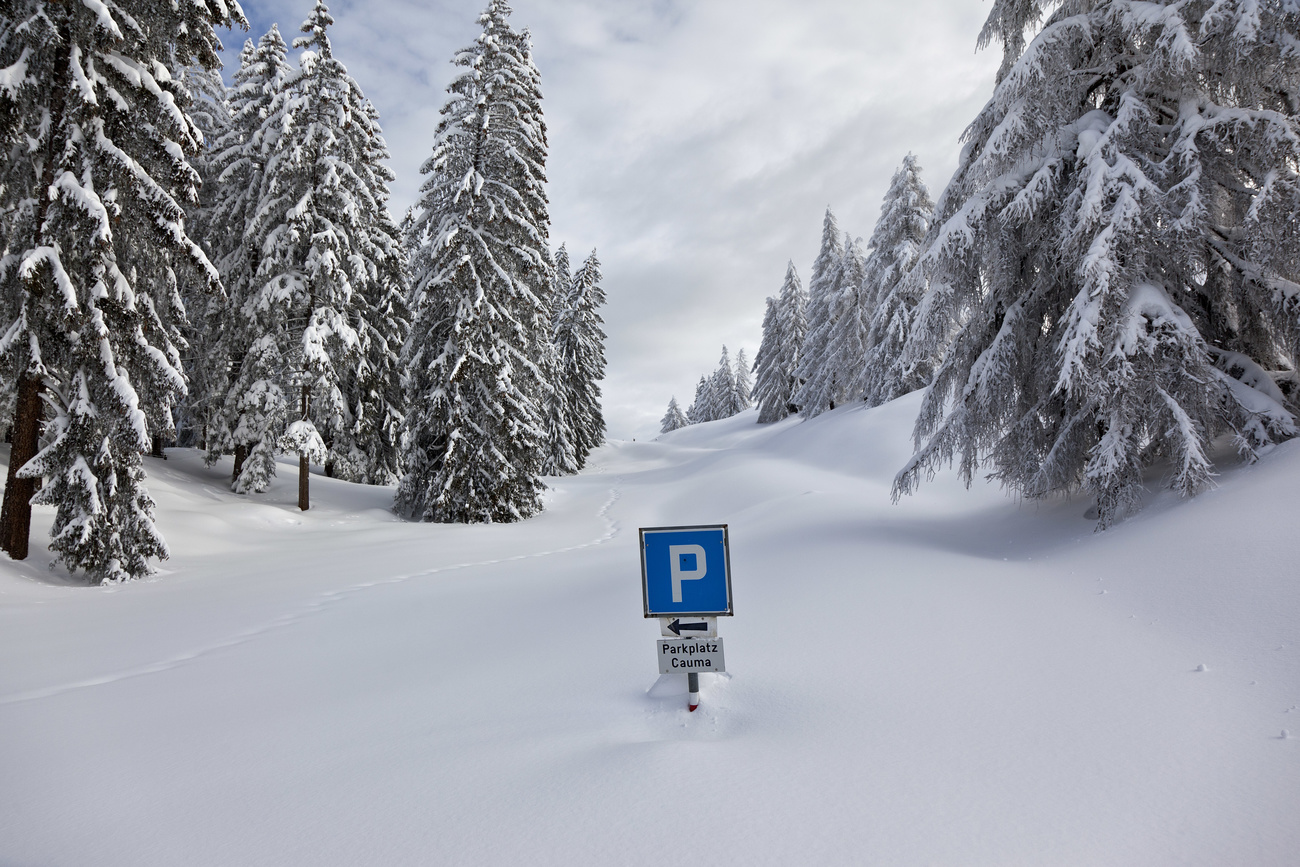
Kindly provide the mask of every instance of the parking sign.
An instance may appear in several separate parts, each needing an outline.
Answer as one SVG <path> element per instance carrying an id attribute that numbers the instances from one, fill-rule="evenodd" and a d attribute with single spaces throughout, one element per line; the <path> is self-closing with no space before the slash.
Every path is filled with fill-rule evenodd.
<path id="1" fill-rule="evenodd" d="M 686 616 L 732 616 L 732 609 L 727 525 L 706 525 L 702 526 L 640 528 L 640 539 L 645 617 Z"/>

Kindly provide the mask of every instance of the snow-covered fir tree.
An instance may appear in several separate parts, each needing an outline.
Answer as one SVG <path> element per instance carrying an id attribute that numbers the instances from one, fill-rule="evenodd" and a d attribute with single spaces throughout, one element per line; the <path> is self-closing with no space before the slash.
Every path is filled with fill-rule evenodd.
<path id="1" fill-rule="evenodd" d="M 493 0 L 480 17 L 481 36 L 453 60 L 459 69 L 441 113 L 432 153 L 421 169 L 427 175 L 411 228 L 416 244 L 411 295 L 413 326 L 402 358 L 407 375 L 408 414 L 403 429 L 404 475 L 398 488 L 394 509 L 415 519 L 444 522 L 514 521 L 539 511 L 546 430 L 541 405 L 545 385 L 537 361 L 550 332 L 543 280 L 550 282 L 547 230 L 535 222 L 544 211 L 544 132 L 535 98 L 535 69 L 523 49 L 528 42 L 508 27 L 509 5 Z"/>
<path id="2" fill-rule="evenodd" d="M 808 289 L 807 316 L 807 332 L 800 356 L 796 376 L 800 384 L 793 401 L 805 418 L 811 418 L 833 406 L 833 380 L 826 365 L 835 313 L 835 302 L 840 286 L 840 269 L 843 261 L 845 244 L 833 214 L 828 206 L 824 219 L 821 246 L 812 267 Z"/>
<path id="3" fill-rule="evenodd" d="M 734 401 L 742 410 L 747 409 L 752 405 L 753 376 L 749 361 L 743 346 L 737 354 L 735 366 L 734 381 Z"/>
<path id="4" fill-rule="evenodd" d="M 918 453 L 896 480 L 896 493 L 912 491 L 923 474 L 954 458 L 968 482 L 986 461 L 1002 484 L 1031 498 L 1081 488 L 1096 495 L 1103 528 L 1137 505 L 1144 468 L 1163 460 L 1171 488 L 1190 496 L 1210 483 L 1209 441 L 1222 431 L 1233 432 L 1243 454 L 1296 431 L 1283 385 L 1294 382 L 1300 301 L 1300 237 L 1295 230 L 1300 190 L 1300 52 L 1295 51 L 1299 10 L 1291 3 L 1175 3 L 1116 0 L 1085 4 L 997 0 L 981 40 L 1002 40 L 1006 58 L 992 99 L 971 126 L 957 172 L 942 197 L 921 265 L 928 289 L 906 355 L 941 359 L 917 422 Z M 1042 27 L 1027 46 L 1023 39 L 1039 21 Z"/>
<path id="5" fill-rule="evenodd" d="M 817 394 L 824 395 L 829 407 L 864 398 L 866 386 L 866 358 L 868 334 L 873 309 L 870 287 L 866 283 L 866 259 L 861 246 L 861 239 L 850 240 L 846 237 L 844 254 L 839 268 L 838 288 L 832 300 L 832 316 L 826 349 L 822 363 L 812 379 Z"/>
<path id="6" fill-rule="evenodd" d="M 562 243 L 553 258 L 552 287 L 547 299 L 552 313 L 550 339 L 543 344 L 542 379 L 545 386 L 544 407 L 546 439 L 546 450 L 542 470 L 545 475 L 564 475 L 576 473 L 580 469 L 574 444 L 574 418 L 568 402 L 558 345 L 562 334 L 572 330 L 572 318 L 567 302 L 572 290 L 572 279 L 566 245 Z"/>
<path id="7" fill-rule="evenodd" d="M 251 447 L 234 489 L 242 492 L 264 490 L 274 472 L 274 456 L 281 449 L 299 454 L 299 507 L 309 508 L 308 466 L 318 455 L 330 470 L 355 480 L 387 480 L 396 470 L 395 452 L 382 441 L 395 435 L 392 405 L 397 368 L 394 344 L 404 336 L 400 310 L 391 329 L 370 319 L 394 311 L 402 279 L 400 238 L 386 211 L 388 173 L 379 162 L 385 154 L 375 111 L 333 51 L 327 32 L 333 21 L 325 4 L 318 0 L 293 45 L 303 50 L 299 69 L 271 86 L 272 99 L 258 137 L 265 154 L 264 176 L 254 220 L 246 235 L 261 239 L 260 256 L 243 311 L 251 336 L 232 390 L 239 417 L 233 435 Z"/>
<path id="8" fill-rule="evenodd" d="M 558 359 L 560 376 L 555 385 L 563 392 L 563 399 L 571 419 L 572 444 L 578 469 L 582 468 L 590 452 L 604 441 L 605 425 L 600 404 L 601 389 L 599 384 L 605 372 L 603 320 L 598 311 L 605 302 L 605 295 L 601 285 L 600 265 L 594 249 L 574 275 L 568 292 L 559 307 L 553 339 Z"/>
<path id="9" fill-rule="evenodd" d="M 208 431 L 218 428 L 228 380 L 228 361 L 225 336 L 230 317 L 230 300 L 228 294 L 211 292 L 207 281 L 187 281 L 180 285 L 189 325 L 183 332 L 187 344 L 181 359 L 189 388 L 177 411 L 177 441 L 179 445 L 206 447 Z M 195 98 L 189 114 L 202 135 L 203 146 L 191 161 L 201 181 L 198 201 L 187 206 L 187 233 L 198 242 L 211 262 L 218 265 L 240 239 L 227 231 L 217 212 L 224 194 L 217 157 L 217 143 L 230 134 L 233 124 L 228 91 L 218 71 L 192 67 L 181 73 Z"/>
<path id="10" fill-rule="evenodd" d="M 711 395 L 709 378 L 701 376 L 696 388 L 693 401 L 686 411 L 687 418 L 693 424 L 701 423 L 714 420 L 714 412 Z"/>
<path id="11" fill-rule="evenodd" d="M 400 229 L 392 221 L 388 208 L 389 185 L 395 178 L 385 163 L 388 153 L 374 105 L 365 101 L 371 132 L 370 147 L 355 170 L 366 188 L 372 192 L 373 204 L 365 245 L 367 262 L 365 279 L 356 281 L 358 297 L 354 299 L 353 322 L 358 338 L 357 362 L 346 370 L 340 386 L 351 415 L 351 425 L 333 441 L 325 466 L 328 474 L 365 484 L 391 484 L 400 477 L 400 434 L 405 412 L 405 395 L 402 383 L 400 353 L 410 329 L 410 315 L 405 298 L 409 281 L 406 250 Z"/>
<path id="12" fill-rule="evenodd" d="M 755 361 L 756 374 L 753 397 L 759 405 L 759 423 L 775 422 L 798 410 L 793 398 L 800 382 L 797 377 L 798 366 L 807 331 L 807 298 L 792 260 L 788 265 L 782 289 L 776 298 L 769 298 L 768 312 L 764 318 L 762 342 Z"/>
<path id="13" fill-rule="evenodd" d="M 728 349 L 723 345 L 719 363 L 709 381 L 709 403 L 711 410 L 710 420 L 717 420 L 731 417 L 746 408 L 739 403 L 735 372 Z"/>
<path id="14" fill-rule="evenodd" d="M 240 493 L 266 490 L 274 471 L 275 433 L 284 426 L 287 404 L 274 357 L 275 339 L 264 334 L 265 319 L 253 302 L 260 285 L 256 282 L 265 240 L 272 223 L 259 213 L 267 183 L 266 167 L 284 129 L 269 122 L 274 104 L 294 70 L 287 61 L 287 45 L 274 23 L 255 45 L 246 41 L 230 92 L 231 129 L 214 143 L 212 164 L 218 183 L 207 243 L 219 251 L 216 262 L 227 294 L 229 314 L 221 326 L 221 340 L 211 355 L 214 363 L 225 362 L 226 389 L 220 410 L 206 437 L 208 463 L 233 453 L 232 487 Z M 245 473 L 248 452 L 261 445 L 256 458 Z M 256 346 L 252 360 L 248 352 Z"/>
<path id="15" fill-rule="evenodd" d="M 185 230 L 184 207 L 197 200 L 197 175 L 188 161 L 200 148 L 201 134 L 188 114 L 192 94 L 169 70 L 219 67 L 214 27 L 244 23 L 238 4 L 162 4 L 125 0 L 111 4 L 12 0 L 0 8 L 0 204 L 0 301 L 6 319 L 0 350 L 15 396 L 14 441 L 0 524 L 0 544 L 15 560 L 27 556 L 31 501 L 55 507 L 51 547 L 59 563 L 99 581 L 118 581 L 145 574 L 168 550 L 154 523 L 141 457 L 155 435 L 170 435 L 172 411 L 185 390 L 180 361 L 184 315 L 179 285 L 192 280 L 220 293 L 219 275 Z M 53 408 L 53 418 L 43 425 L 44 405 Z M 33 499 L 34 481 L 42 476 L 45 483 Z"/>
<path id="16" fill-rule="evenodd" d="M 893 176 L 881 206 L 881 214 L 869 242 L 865 281 L 871 294 L 871 316 L 866 355 L 864 392 L 868 405 L 877 405 L 924 386 L 931 371 L 925 367 L 903 370 L 898 363 L 911 330 L 912 318 L 919 299 L 919 281 L 904 281 L 918 259 L 933 213 L 933 204 L 920 175 L 921 168 L 916 156 L 909 153 Z"/>
<path id="17" fill-rule="evenodd" d="M 687 426 L 691 423 L 680 407 L 674 395 L 670 400 L 667 410 L 664 416 L 661 420 L 661 433 L 667 433 Z"/>

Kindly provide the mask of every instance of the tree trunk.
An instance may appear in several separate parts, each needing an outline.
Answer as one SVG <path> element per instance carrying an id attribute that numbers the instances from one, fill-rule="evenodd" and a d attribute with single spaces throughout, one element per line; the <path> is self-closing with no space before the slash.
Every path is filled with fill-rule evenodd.
<path id="1" fill-rule="evenodd" d="M 305 511 L 309 509 L 309 463 L 306 454 L 300 454 L 299 469 L 298 502 L 298 506 L 301 510 Z"/>
<path id="2" fill-rule="evenodd" d="M 152 438 L 152 444 L 150 455 L 152 457 L 160 458 L 165 460 L 166 456 L 163 449 L 163 439 L 161 435 L 154 435 Z"/>
<path id="3" fill-rule="evenodd" d="M 242 471 L 245 460 L 247 456 L 247 446 L 241 443 L 236 445 L 234 451 L 234 466 L 232 472 L 231 483 L 234 484 L 237 480 Z"/>
<path id="4" fill-rule="evenodd" d="M 309 467 L 308 456 L 304 453 L 300 453 L 299 472 L 299 490 L 298 505 L 301 510 L 305 511 L 309 509 Z M 309 389 L 308 385 L 303 385 L 301 393 L 301 403 L 302 417 L 305 421 L 308 417 L 309 403 Z"/>
<path id="5" fill-rule="evenodd" d="M 28 555 L 31 518 L 30 501 L 36 490 L 36 479 L 17 478 L 17 471 L 37 454 L 43 406 L 40 396 L 42 385 L 40 377 L 25 373 L 19 377 L 13 437 L 7 481 L 0 510 L 0 546 L 15 560 L 24 560 Z"/>

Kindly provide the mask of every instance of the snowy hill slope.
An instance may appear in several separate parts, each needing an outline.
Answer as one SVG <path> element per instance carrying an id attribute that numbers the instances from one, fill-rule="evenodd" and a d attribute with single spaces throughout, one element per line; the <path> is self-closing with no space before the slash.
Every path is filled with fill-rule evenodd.
<path id="1" fill-rule="evenodd" d="M 649 864 L 681 856 L 712 864 L 1293 865 L 1300 847 L 1300 509 L 1300 442 L 1280 446 L 1254 466 L 1225 469 L 1218 488 L 1186 504 L 1156 493 L 1139 517 L 1096 535 L 1082 499 L 1021 506 L 986 484 L 967 491 L 949 474 L 893 507 L 888 485 L 906 457 L 915 396 L 870 411 L 847 406 L 811 421 L 755 426 L 753 413 L 682 430 L 653 443 L 610 443 L 582 476 L 555 480 L 544 515 L 514 526 L 437 526 L 400 523 L 387 510 L 392 492 L 313 478 L 313 511 L 298 513 L 289 465 L 268 496 L 242 499 L 227 492 L 229 464 L 206 470 L 194 452 L 146 463 L 173 558 L 157 578 L 113 589 L 75 587 L 43 570 L 44 540 L 26 564 L 0 562 L 0 865 Z M 730 524 L 737 616 L 721 624 L 730 674 L 703 677 L 704 705 L 687 714 L 682 681 L 655 677 L 654 623 L 641 619 L 636 527 L 701 522 Z"/>

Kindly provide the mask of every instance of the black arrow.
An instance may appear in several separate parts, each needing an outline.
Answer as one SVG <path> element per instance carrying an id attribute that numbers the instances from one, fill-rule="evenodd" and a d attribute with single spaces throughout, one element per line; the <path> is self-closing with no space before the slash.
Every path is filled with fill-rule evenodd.
<path id="1" fill-rule="evenodd" d="M 673 633 L 680 636 L 682 630 L 693 631 L 706 631 L 708 628 L 708 622 L 688 623 L 681 623 L 679 619 L 675 619 L 667 626 Z"/>

